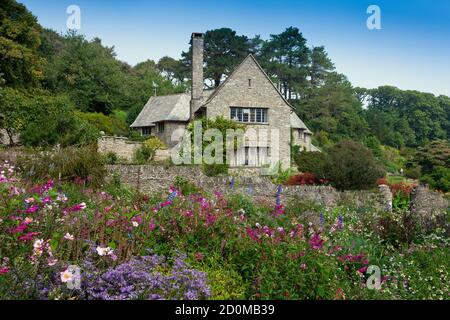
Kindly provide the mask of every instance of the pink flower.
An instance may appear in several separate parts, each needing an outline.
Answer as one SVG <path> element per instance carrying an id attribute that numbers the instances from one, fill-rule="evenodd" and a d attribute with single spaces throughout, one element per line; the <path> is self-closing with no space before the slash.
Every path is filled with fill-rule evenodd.
<path id="1" fill-rule="evenodd" d="M 43 203 L 50 203 L 51 201 L 51 197 L 48 196 L 41 199 L 42 204 Z"/>
<path id="2" fill-rule="evenodd" d="M 324 240 L 320 238 L 320 235 L 316 233 L 311 239 L 310 242 L 309 241 L 311 247 L 316 250 L 321 249 L 324 243 Z"/>
<path id="3" fill-rule="evenodd" d="M 168 206 L 173 202 L 169 200 L 169 201 L 164 202 L 161 204 L 161 208 L 162 206 L 163 208 Z"/>
<path id="4" fill-rule="evenodd" d="M 152 221 L 151 221 L 149 225 L 149 231 L 153 231 L 156 227 L 155 223 Z"/>
<path id="5" fill-rule="evenodd" d="M 32 206 L 26 210 L 26 213 L 36 213 L 34 212 L 38 211 L 39 207 L 38 205 L 34 205 Z"/>
<path id="6" fill-rule="evenodd" d="M 11 233 L 20 233 L 25 232 L 23 231 L 27 228 L 27 224 L 26 223 L 22 223 L 20 224 L 19 225 L 19 226 L 11 230 Z"/>
<path id="7" fill-rule="evenodd" d="M 9 272 L 9 268 L 0 268 L 0 275 L 1 275 L 5 274 Z"/>
<path id="8" fill-rule="evenodd" d="M 366 266 L 363 267 L 357 270 L 359 271 L 357 272 L 364 273 L 367 271 L 368 267 Z"/>
<path id="9" fill-rule="evenodd" d="M 35 236 L 39 234 L 40 233 L 34 232 L 30 232 L 32 233 L 26 233 L 28 234 L 19 237 L 18 240 L 21 241 L 32 241 Z"/>
<path id="10" fill-rule="evenodd" d="M 57 262 L 58 260 L 53 257 L 49 257 L 47 261 L 49 267 L 50 266 L 54 266 Z"/>
<path id="11" fill-rule="evenodd" d="M 216 222 L 217 218 L 216 216 L 209 214 L 207 214 L 206 217 L 206 224 L 208 225 L 212 225 Z"/>

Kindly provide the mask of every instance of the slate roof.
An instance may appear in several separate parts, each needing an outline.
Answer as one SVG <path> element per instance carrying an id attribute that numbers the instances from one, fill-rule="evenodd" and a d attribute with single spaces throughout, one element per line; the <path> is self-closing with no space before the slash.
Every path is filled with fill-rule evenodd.
<path id="1" fill-rule="evenodd" d="M 304 129 L 306 133 L 311 134 L 313 133 L 307 128 L 307 127 L 304 123 L 298 116 L 295 112 L 292 112 L 290 116 L 290 123 L 292 128 L 300 129 Z"/>
<path id="2" fill-rule="evenodd" d="M 146 104 L 136 119 L 130 127 L 134 128 L 152 126 L 161 121 L 177 121 L 188 122 L 190 115 L 190 105 L 191 93 L 185 93 L 162 96 L 151 97 Z M 290 118 L 291 128 L 304 129 L 306 133 L 311 134 L 313 133 L 311 132 L 293 110 L 295 110 L 290 103 L 284 98 L 270 78 L 265 72 L 253 55 L 249 54 L 235 69 L 229 77 L 214 90 L 206 90 L 203 92 L 204 98 L 203 106 L 206 106 L 217 94 L 225 85 L 232 74 L 236 72 L 244 63 L 248 59 L 252 59 L 253 61 L 273 86 L 286 104 L 290 106 L 292 111 Z"/>
<path id="3" fill-rule="evenodd" d="M 185 122 L 189 121 L 190 113 L 190 104 L 191 94 L 189 92 L 162 96 L 152 96 L 148 101 L 138 116 L 130 127 L 134 128 L 141 127 L 154 126 L 156 122 L 165 121 L 180 121 Z M 204 90 L 204 98 L 207 99 L 213 90 Z"/>

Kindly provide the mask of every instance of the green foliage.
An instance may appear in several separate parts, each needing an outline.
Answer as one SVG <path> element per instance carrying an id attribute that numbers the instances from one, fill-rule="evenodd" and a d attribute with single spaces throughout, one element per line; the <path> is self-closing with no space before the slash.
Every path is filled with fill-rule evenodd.
<path id="1" fill-rule="evenodd" d="M 282 169 L 279 163 L 276 166 L 276 174 L 272 175 L 271 177 L 272 183 L 279 185 L 282 184 L 286 184 L 290 177 L 294 174 L 293 170 L 289 168 L 284 170 L 285 169 Z"/>
<path id="2" fill-rule="evenodd" d="M 97 187 L 102 186 L 106 172 L 101 156 L 97 153 L 95 145 L 82 147 L 70 147 L 61 149 L 56 151 L 42 152 L 30 151 L 20 156 L 17 163 L 21 173 L 25 178 L 35 182 L 50 178 L 61 181 L 77 182 L 81 181 L 85 184 Z"/>
<path id="3" fill-rule="evenodd" d="M 420 166 L 412 166 L 406 169 L 405 170 L 405 176 L 411 179 L 413 179 L 415 180 L 420 178 L 421 174 L 421 170 Z"/>
<path id="4" fill-rule="evenodd" d="M 29 12 L 23 4 L 18 3 L 14 0 L 2 0 L 0 4 L 0 57 L 1 55 L 0 63 L 1 77 L 7 86 L 16 87 L 29 87 L 35 85 L 42 77 L 42 69 L 44 62 L 43 58 L 39 56 L 38 49 L 41 43 L 40 35 L 41 31 L 41 26 L 37 23 L 37 19 Z"/>
<path id="5" fill-rule="evenodd" d="M 306 40 L 298 28 L 290 27 L 278 35 L 272 34 L 269 40 L 263 43 L 261 51 L 261 58 L 263 65 L 270 76 L 278 82 L 286 99 L 291 99 L 293 93 L 297 92 L 301 93 L 306 84 L 308 72 L 310 71 L 314 82 L 320 82 L 319 75 L 321 68 L 326 66 L 319 61 L 320 49 L 316 48 L 314 51 L 314 64 L 309 70 L 310 52 L 306 44 Z"/>
<path id="6" fill-rule="evenodd" d="M 128 126 L 124 119 L 116 114 L 114 114 L 107 116 L 101 113 L 92 113 L 76 112 L 76 116 L 86 122 L 95 127 L 98 131 L 102 131 L 109 135 L 127 136 L 129 131 Z"/>
<path id="7" fill-rule="evenodd" d="M 450 190 L 450 168 L 446 167 L 436 166 L 434 169 L 430 174 L 423 175 L 420 180 L 422 182 L 428 184 L 431 188 L 443 191 L 444 192 L 449 192 Z"/>
<path id="8" fill-rule="evenodd" d="M 235 31 L 228 28 L 219 28 L 221 29 L 209 30 L 204 34 L 204 56 L 205 68 L 204 75 L 206 79 L 210 79 L 214 83 L 214 87 L 218 87 L 223 77 L 229 75 L 233 70 L 246 56 L 251 50 L 251 43 L 246 36 L 238 36 Z M 192 47 L 190 47 L 190 51 L 182 53 L 183 60 L 186 70 L 190 70 L 192 53 Z"/>
<path id="9" fill-rule="evenodd" d="M 62 146 L 90 144 L 98 138 L 98 131 L 87 123 L 75 117 L 72 104 L 66 96 L 55 96 L 46 91 L 33 89 L 28 91 L 22 91 L 6 88 L 1 90 L 1 98 L 5 104 L 1 108 L 9 109 L 5 113 L 6 116 L 11 116 L 12 121 L 4 121 L 2 124 L 10 134 L 20 134 L 22 143 L 28 146 L 41 147 L 46 147 L 53 146 L 58 144 Z"/>
<path id="10" fill-rule="evenodd" d="M 186 179 L 182 177 L 178 176 L 177 175 L 174 182 L 174 186 L 179 189 L 182 193 L 184 195 L 198 194 L 201 190 L 201 189 L 197 187 L 197 186 Z"/>
<path id="11" fill-rule="evenodd" d="M 436 97 L 432 94 L 415 91 L 403 91 L 397 88 L 389 86 L 383 86 L 376 89 L 366 90 L 365 94 L 368 101 L 367 111 L 364 113 L 366 119 L 369 124 L 371 132 L 384 144 L 398 148 L 402 146 L 407 146 L 414 147 L 422 145 L 430 140 L 443 139 L 447 138 L 449 134 L 449 124 L 450 98 L 443 96 Z"/>
<path id="12" fill-rule="evenodd" d="M 313 174 L 317 178 L 322 179 L 326 178 L 326 174 L 325 170 L 327 159 L 326 154 L 321 152 L 301 152 L 294 155 L 294 159 L 298 169 L 301 172 L 308 172 Z"/>
<path id="13" fill-rule="evenodd" d="M 210 154 L 214 158 L 222 158 L 222 164 L 218 163 L 203 163 L 202 166 L 204 173 L 209 176 L 213 176 L 219 174 L 227 174 L 229 165 L 226 162 L 226 156 L 225 139 L 227 136 L 227 130 L 233 130 L 235 131 L 240 130 L 244 133 L 245 126 L 223 117 L 218 117 L 213 119 L 207 118 L 202 118 L 196 121 L 201 121 L 202 131 L 202 136 L 204 137 L 205 131 L 209 129 L 216 129 L 220 132 L 223 146 L 221 155 L 216 155 L 216 149 Z M 191 152 L 194 156 L 194 127 L 193 123 L 190 123 L 187 128 L 191 138 L 191 144 L 192 148 Z M 215 138 L 210 142 L 203 139 L 202 144 L 202 150 L 205 150 L 210 144 L 215 142 Z M 237 147 L 239 140 L 236 136 L 234 142 L 235 147 Z"/>
<path id="14" fill-rule="evenodd" d="M 103 156 L 103 160 L 105 164 L 112 165 L 116 164 L 118 161 L 119 160 L 117 155 L 116 153 L 111 151 L 112 152 L 109 152 L 104 155 Z"/>
<path id="15" fill-rule="evenodd" d="M 150 137 L 149 139 L 145 140 L 140 148 L 136 151 L 135 158 L 138 163 L 145 163 L 153 159 L 153 158 L 155 154 L 156 150 L 166 148 L 165 144 L 158 138 L 156 137 Z"/>
<path id="16" fill-rule="evenodd" d="M 445 140 L 436 140 L 418 149 L 409 165 L 410 168 L 414 168 L 422 174 L 421 179 L 420 177 L 421 182 L 429 184 L 433 188 L 446 192 L 450 191 L 450 143 Z"/>
<path id="17" fill-rule="evenodd" d="M 376 180 L 385 176 L 385 172 L 376 162 L 371 152 L 359 143 L 349 140 L 344 140 L 333 146 L 329 151 L 329 156 L 325 171 L 326 171 L 326 176 L 336 188 L 343 190 L 368 189 L 374 187 Z"/>
<path id="18" fill-rule="evenodd" d="M 215 176 L 222 174 L 228 174 L 228 167 L 230 167 L 226 164 L 203 164 L 202 167 L 203 172 L 205 175 L 210 177 Z"/>

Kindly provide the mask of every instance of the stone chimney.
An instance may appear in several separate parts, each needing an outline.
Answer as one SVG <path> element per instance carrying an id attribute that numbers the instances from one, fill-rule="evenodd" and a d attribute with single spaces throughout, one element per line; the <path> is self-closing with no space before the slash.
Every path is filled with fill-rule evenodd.
<path id="1" fill-rule="evenodd" d="M 203 89 L 204 85 L 203 72 L 203 61 L 204 41 L 204 37 L 203 33 L 192 33 L 192 75 L 191 96 L 190 111 L 190 115 L 191 121 L 194 117 L 194 114 L 198 109 L 201 105 L 203 98 Z"/>

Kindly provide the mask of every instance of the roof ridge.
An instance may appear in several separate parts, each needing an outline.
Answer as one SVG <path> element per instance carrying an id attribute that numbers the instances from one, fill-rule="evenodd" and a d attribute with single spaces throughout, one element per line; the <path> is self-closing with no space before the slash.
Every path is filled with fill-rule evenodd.
<path id="1" fill-rule="evenodd" d="M 259 63 L 252 53 L 249 53 L 242 61 L 239 65 L 237 65 L 230 75 L 221 83 L 209 97 L 205 103 L 201 106 L 206 106 L 217 94 L 220 90 L 227 82 L 237 71 L 244 63 L 247 59 L 251 58 L 256 65 L 271 84 L 276 91 L 285 103 L 290 107 L 291 111 L 291 112 L 295 112 L 293 106 L 289 103 L 278 89 L 273 82 Z"/>

